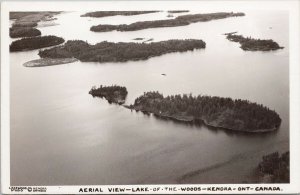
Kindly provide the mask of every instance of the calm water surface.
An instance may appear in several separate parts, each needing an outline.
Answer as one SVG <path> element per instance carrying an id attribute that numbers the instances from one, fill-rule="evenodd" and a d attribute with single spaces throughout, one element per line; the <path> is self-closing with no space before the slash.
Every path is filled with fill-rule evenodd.
<path id="1" fill-rule="evenodd" d="M 208 47 L 204 50 L 198 50 L 181 53 L 174 53 L 152 58 L 148 60 L 122 63 L 86 63 L 78 62 L 57 66 L 34 68 L 23 67 L 22 63 L 39 58 L 36 51 L 10 53 L 11 83 L 10 89 L 11 97 L 11 185 L 59 185 L 98 184 L 141 184 L 164 183 L 240 183 L 244 181 L 251 181 L 251 175 L 261 156 L 272 151 L 286 151 L 289 147 L 289 77 L 288 12 L 255 12 L 245 11 L 246 16 L 212 21 L 181 27 L 149 29 L 139 31 L 95 33 L 89 31 L 90 26 L 98 24 L 120 24 L 148 20 L 166 19 L 166 12 L 134 16 L 119 16 L 99 18 L 78 17 L 83 13 L 69 12 L 58 15 L 56 21 L 59 25 L 39 28 L 43 35 L 53 35 L 60 36 L 67 40 L 78 39 L 94 44 L 101 41 L 128 42 L 137 37 L 152 38 L 156 41 L 172 39 L 203 39 Z M 147 91 L 157 90 L 165 95 L 174 94 L 191 93 L 195 95 L 203 94 L 245 99 L 263 104 L 277 111 L 282 119 L 281 127 L 277 132 L 261 135 L 238 134 L 221 130 L 212 130 L 202 126 L 185 125 L 159 119 L 131 111 L 116 105 L 110 105 L 104 100 L 93 97 L 87 93 L 93 85 L 108 85 L 115 84 L 126 86 L 129 93 L 125 104 L 132 104 L 135 98 Z M 258 38 L 273 39 L 286 48 L 273 52 L 246 52 L 240 49 L 238 44 L 227 40 L 222 33 L 237 31 L 241 34 Z M 204 170 L 203 174 L 195 175 L 182 181 L 180 177 L 198 170 Z"/>

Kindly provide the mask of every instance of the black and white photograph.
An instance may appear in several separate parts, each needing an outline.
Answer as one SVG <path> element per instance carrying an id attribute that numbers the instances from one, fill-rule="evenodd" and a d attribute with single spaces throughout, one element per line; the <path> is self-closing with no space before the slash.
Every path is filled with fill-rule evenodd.
<path id="1" fill-rule="evenodd" d="M 300 178 L 293 166 L 299 163 L 299 143 L 295 143 L 299 138 L 299 56 L 299 17 L 299 1 L 245 1 L 109 1 L 41 2 L 37 1 L 21 2 L 5 2 L 1 4 L 1 172 L 2 190 L 6 193 L 53 193 L 52 187 L 57 186 L 58 192 L 66 187 L 78 186 L 73 190 L 66 189 L 60 193 L 241 193 L 267 193 L 300 192 L 299 187 L 293 186 Z"/>

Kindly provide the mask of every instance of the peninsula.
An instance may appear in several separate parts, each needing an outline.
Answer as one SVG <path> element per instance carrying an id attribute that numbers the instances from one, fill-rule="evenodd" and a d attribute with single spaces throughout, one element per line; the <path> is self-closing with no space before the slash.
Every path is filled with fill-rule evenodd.
<path id="1" fill-rule="evenodd" d="M 181 15 L 173 19 L 163 20 L 146 21 L 136 22 L 131 24 L 111 25 L 101 25 L 93 26 L 89 29 L 94 32 L 104 32 L 116 30 L 119 31 L 133 31 L 151 28 L 168 27 L 184 26 L 188 25 L 192 23 L 200 22 L 204 22 L 213 20 L 226 18 L 230 17 L 234 17 L 243 16 L 246 14 L 242 13 L 237 13 L 229 12 L 231 13 L 223 12 L 217 12 L 219 13 L 198 14 Z"/>
<path id="2" fill-rule="evenodd" d="M 229 98 L 206 96 L 200 96 L 195 97 L 191 95 L 174 95 L 165 97 L 158 92 L 148 92 L 135 99 L 134 104 L 126 107 L 137 111 L 141 111 L 148 114 L 152 113 L 154 116 L 184 122 L 191 122 L 193 123 L 202 122 L 208 126 L 244 132 L 266 132 L 275 130 L 281 125 L 281 119 L 276 112 L 262 105 L 252 103 L 247 100 L 233 100 Z"/>
<path id="3" fill-rule="evenodd" d="M 20 51 L 24 51 L 38 49 L 46 47 L 58 45 L 64 42 L 64 39 L 59 37 L 53 36 L 41 36 L 37 37 L 23 38 L 22 39 L 12 42 L 10 46 L 10 50 L 11 52 Z"/>
<path id="4" fill-rule="evenodd" d="M 97 97 L 104 98 L 111 104 L 111 103 L 115 103 L 120 105 L 125 103 L 125 100 L 128 93 L 126 88 L 124 87 L 119 86 L 115 85 L 109 86 L 103 86 L 101 84 L 99 88 L 93 87 L 92 88 L 89 92 L 93 97 Z"/>
<path id="5" fill-rule="evenodd" d="M 157 42 L 146 43 L 124 42 L 112 43 L 114 42 L 101 42 L 94 45 L 91 45 L 86 42 L 78 40 L 72 41 L 67 41 L 64 45 L 51 48 L 39 51 L 39 56 L 42 58 L 70 58 L 74 57 L 83 62 L 123 62 L 131 60 L 143 60 L 147 59 L 151 57 L 158 56 L 168 53 L 175 52 L 183 52 L 196 49 L 200 49 L 205 48 L 205 42 L 201 40 L 189 39 L 185 40 L 172 40 Z"/>
<path id="6" fill-rule="evenodd" d="M 81 15 L 81 17 L 94 17 L 98 18 L 103 17 L 114 16 L 118 15 L 127 16 L 135 15 L 146 14 L 158 12 L 160 11 L 156 11 L 152 10 L 153 11 L 103 11 L 89 12 L 85 14 Z"/>
<path id="7" fill-rule="evenodd" d="M 246 51 L 268 51 L 282 49 L 285 48 L 280 46 L 275 42 L 271 39 L 268 40 L 254 39 L 250 37 L 246 37 L 246 38 L 241 35 L 236 35 L 235 32 L 231 33 L 227 33 L 225 34 L 227 39 L 231 41 L 240 43 L 241 47 L 240 48 Z"/>

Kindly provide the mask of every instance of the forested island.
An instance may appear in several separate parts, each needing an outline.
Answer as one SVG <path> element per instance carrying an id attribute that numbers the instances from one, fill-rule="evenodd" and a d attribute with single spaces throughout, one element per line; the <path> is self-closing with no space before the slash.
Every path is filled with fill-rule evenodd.
<path id="1" fill-rule="evenodd" d="M 200 49 L 205 48 L 205 42 L 201 40 L 188 39 L 186 40 L 171 40 L 158 42 L 144 43 L 137 43 L 131 42 L 127 43 L 123 42 L 115 43 L 106 41 L 91 45 L 86 42 L 78 40 L 71 41 L 67 41 L 64 45 L 51 48 L 39 51 L 39 56 L 42 58 L 69 58 L 74 57 L 83 62 L 123 62 L 131 60 L 143 60 L 147 59 L 151 57 L 158 56 L 168 53 L 175 52 L 183 52 L 196 49 Z"/>
<path id="2" fill-rule="evenodd" d="M 89 92 L 93 97 L 97 97 L 104 98 L 110 103 L 115 103 L 120 105 L 125 103 L 125 100 L 128 93 L 126 87 L 124 87 L 116 85 L 108 86 L 103 86 L 101 84 L 99 88 L 93 87 L 92 88 Z"/>
<path id="3" fill-rule="evenodd" d="M 290 181 L 290 161 L 289 152 L 286 152 L 280 155 L 278 152 L 275 152 L 270 154 L 263 156 L 262 161 L 259 163 L 258 168 L 260 175 L 260 179 L 262 183 L 289 183 Z"/>
<path id="4" fill-rule="evenodd" d="M 9 18 L 11 19 L 15 19 L 15 21 L 10 29 L 10 37 L 12 38 L 27 37 L 32 37 L 41 35 L 41 33 L 38 29 L 34 28 L 39 24 L 37 23 L 44 20 L 45 21 L 52 20 L 54 15 L 59 13 L 61 12 L 10 12 L 9 14 Z"/>
<path id="5" fill-rule="evenodd" d="M 133 31 L 151 28 L 168 27 L 172 27 L 189 25 L 189 24 L 197 22 L 204 22 L 212 20 L 221 19 L 225 18 L 232 17 L 244 16 L 246 14 L 242 13 L 237 13 L 229 12 L 231 13 L 223 12 L 217 12 L 219 13 L 198 14 L 192 14 L 179 16 L 173 19 L 164 20 L 146 21 L 136 22 L 131 24 L 111 25 L 102 25 L 92 26 L 89 30 L 96 32 L 106 32 L 115 30 L 120 31 Z"/>
<path id="6" fill-rule="evenodd" d="M 226 98 L 213 96 L 203 96 L 199 95 L 195 97 L 191 95 L 173 95 L 165 97 L 158 92 L 148 92 L 135 99 L 135 104 L 125 107 L 146 113 L 151 113 L 158 117 L 184 122 L 200 122 L 212 127 L 216 127 L 231 130 L 246 132 L 265 132 L 272 131 L 278 128 L 281 123 L 281 119 L 276 112 L 262 105 L 256 103 L 252 103 L 247 100 L 233 100 L 230 98 Z"/>
<path id="7" fill-rule="evenodd" d="M 81 17 L 94 17 L 98 18 L 103 17 L 114 16 L 118 15 L 127 16 L 135 15 L 146 14 L 158 12 L 160 11 L 151 10 L 153 11 L 101 11 L 89 12 L 85 14 L 81 15 Z"/>
<path id="8" fill-rule="evenodd" d="M 246 51 L 268 51 L 280 49 L 281 49 L 285 48 L 280 46 L 275 42 L 271 39 L 267 40 L 255 39 L 250 37 L 246 37 L 246 38 L 241 35 L 236 35 L 235 32 L 231 33 L 227 33 L 225 34 L 227 39 L 234 42 L 239 42 L 241 46 L 240 48 Z"/>
<path id="9" fill-rule="evenodd" d="M 40 36 L 38 37 L 23 38 L 19 40 L 17 40 L 12 42 L 10 46 L 10 51 L 13 52 L 18 51 L 22 51 L 38 49 L 46 47 L 58 45 L 64 42 L 64 39 L 59 37 L 53 36 Z"/>
<path id="10" fill-rule="evenodd" d="M 40 36 L 41 34 L 40 30 L 36 29 L 37 28 L 25 27 L 13 27 L 15 28 L 10 28 L 9 34 L 11 38 L 28 37 Z"/>

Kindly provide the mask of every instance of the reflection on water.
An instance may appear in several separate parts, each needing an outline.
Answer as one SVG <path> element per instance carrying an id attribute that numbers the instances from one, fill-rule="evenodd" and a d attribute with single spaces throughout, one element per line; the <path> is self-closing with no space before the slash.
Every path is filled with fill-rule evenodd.
<path id="1" fill-rule="evenodd" d="M 90 43 L 96 43 L 104 40 L 117 42 L 122 41 L 126 42 L 138 37 L 152 38 L 156 41 L 172 39 L 203 39 L 207 45 L 206 50 L 197 50 L 181 53 L 172 53 L 142 61 L 119 63 L 86 63 L 78 62 L 57 66 L 34 68 L 23 67 L 22 63 L 38 58 L 37 51 L 10 53 L 11 83 L 11 185 L 27 185 L 126 184 L 177 183 L 182 176 L 190 175 L 180 182 L 189 183 L 240 183 L 247 179 L 262 154 L 271 152 L 289 150 L 289 79 L 288 12 L 248 12 L 245 17 L 238 17 L 193 24 L 182 27 L 149 29 L 140 31 L 96 33 L 89 31 L 90 26 L 101 23 L 118 24 L 166 18 L 166 12 L 126 17 L 118 16 L 103 18 L 90 18 L 78 17 L 83 13 L 71 12 L 60 14 L 55 22 L 61 25 L 40 27 L 43 36 L 48 34 L 60 36 L 68 40 L 77 39 L 86 40 Z M 160 120 L 154 117 L 134 112 L 114 104 L 108 104 L 106 100 L 93 97 L 87 93 L 93 85 L 107 85 L 116 84 L 127 87 L 129 94 L 125 104 L 130 104 L 145 91 L 159 91 L 165 95 L 191 93 L 195 95 L 203 94 L 245 99 L 263 104 L 277 111 L 283 120 L 279 131 L 263 134 L 247 134 L 208 128 L 203 125 L 187 125 L 168 120 Z M 273 52 L 245 52 L 239 48 L 239 44 L 228 41 L 222 33 L 237 31 L 246 36 L 273 39 L 286 48 Z M 204 173 L 198 170 L 210 170 Z"/>

